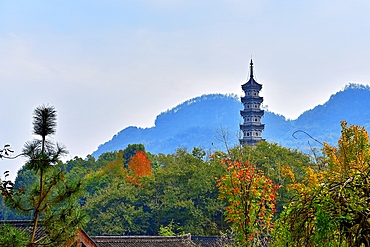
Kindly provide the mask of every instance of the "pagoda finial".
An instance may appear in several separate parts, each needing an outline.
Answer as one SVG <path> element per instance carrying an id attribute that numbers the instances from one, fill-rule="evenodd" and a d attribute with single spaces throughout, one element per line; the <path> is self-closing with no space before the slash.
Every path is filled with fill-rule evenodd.
<path id="1" fill-rule="evenodd" d="M 251 58 L 250 65 L 250 78 L 253 78 L 254 77 L 253 72 L 253 62 Z"/>

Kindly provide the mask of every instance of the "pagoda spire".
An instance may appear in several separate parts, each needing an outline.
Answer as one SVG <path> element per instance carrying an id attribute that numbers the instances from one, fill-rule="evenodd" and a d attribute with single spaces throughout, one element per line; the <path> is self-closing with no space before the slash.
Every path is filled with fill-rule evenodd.
<path id="1" fill-rule="evenodd" d="M 253 72 L 253 62 L 251 58 L 250 65 L 250 78 L 253 78 L 254 77 Z"/>

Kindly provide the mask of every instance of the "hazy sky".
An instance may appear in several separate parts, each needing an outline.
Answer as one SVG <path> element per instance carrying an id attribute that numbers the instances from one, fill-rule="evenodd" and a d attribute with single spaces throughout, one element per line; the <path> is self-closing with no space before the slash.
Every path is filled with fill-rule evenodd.
<path id="1" fill-rule="evenodd" d="M 366 84 L 370 83 L 370 0 L 308 0 L 277 1 L 273 0 L 214 0 L 210 1 L 188 0 L 152 0 L 144 1 L 92 0 L 16 1 L 0 0 L 0 98 L 1 102 L 0 143 L 10 143 L 16 152 L 20 152 L 25 141 L 31 140 L 32 110 L 40 104 L 50 104 L 55 106 L 58 112 L 58 133 L 54 139 L 65 144 L 70 152 L 69 158 L 76 156 L 84 157 L 97 149 L 98 145 L 107 141 L 116 133 L 128 126 L 151 127 L 157 115 L 193 97 L 211 93 L 227 93 L 242 94 L 241 86 L 249 75 L 249 61 L 252 55 L 255 65 L 255 77 L 263 86 L 262 95 L 269 110 L 293 119 L 297 118 L 301 113 L 327 101 L 332 94 L 340 90 L 350 82 Z M 0 171 L 19 168 L 23 160 L 11 161 L 0 161 Z"/>

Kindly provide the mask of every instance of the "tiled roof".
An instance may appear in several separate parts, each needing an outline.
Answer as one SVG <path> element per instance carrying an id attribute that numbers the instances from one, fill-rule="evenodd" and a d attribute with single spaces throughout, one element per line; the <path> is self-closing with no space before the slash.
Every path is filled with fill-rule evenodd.
<path id="1" fill-rule="evenodd" d="M 220 236 L 191 236 L 191 240 L 197 245 L 195 246 L 208 247 L 217 247 L 230 246 L 233 244 L 232 240 L 229 238 L 224 238 Z"/>
<path id="2" fill-rule="evenodd" d="M 191 234 L 180 236 L 95 236 L 90 238 L 96 243 L 97 247 L 194 247 L 198 246 L 191 241 Z"/>
<path id="3" fill-rule="evenodd" d="M 26 233 L 30 236 L 31 236 L 33 229 L 33 223 L 32 221 L 22 220 L 0 220 L 0 225 L 5 224 L 11 225 L 12 226 L 21 231 Z M 77 238 L 77 239 L 72 238 L 69 240 L 65 242 L 65 246 L 70 246 L 77 242 L 78 243 L 80 243 L 82 247 L 96 247 L 96 245 L 83 230 L 81 230 L 76 234 Z M 36 234 L 35 239 L 39 239 L 45 236 L 45 229 L 42 225 L 42 222 L 40 222 L 36 230 Z"/>
<path id="4" fill-rule="evenodd" d="M 82 246 L 111 247 L 196 247 L 200 246 L 203 247 L 219 247 L 224 246 L 231 243 L 228 239 L 222 239 L 219 237 L 191 236 L 191 234 L 188 234 L 180 236 L 89 236 L 83 231 L 79 231 L 78 235 L 81 242 Z M 17 220 L 13 220 L 9 221 L 0 221 L 0 224 L 8 224 L 13 226 L 31 235 L 33 229 L 33 225 L 31 221 Z M 45 235 L 44 229 L 42 226 L 37 228 L 36 237 L 37 239 Z"/>
<path id="5" fill-rule="evenodd" d="M 1 222 L 0 220 L 0 224 L 7 224 L 12 226 L 26 233 L 30 236 L 31 236 L 33 230 L 33 226 L 32 221 L 22 220 L 2 220 Z M 37 239 L 45 235 L 45 231 L 43 227 L 37 227 L 36 232 L 36 239 Z"/>

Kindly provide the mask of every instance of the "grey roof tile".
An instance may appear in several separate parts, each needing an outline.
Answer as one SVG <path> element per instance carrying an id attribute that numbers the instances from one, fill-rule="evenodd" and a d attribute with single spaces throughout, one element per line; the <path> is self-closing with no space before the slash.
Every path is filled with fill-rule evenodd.
<path id="1" fill-rule="evenodd" d="M 98 247 L 196 247 L 197 245 L 191 241 L 191 234 L 180 236 L 96 236 L 90 237 L 95 243 Z"/>

